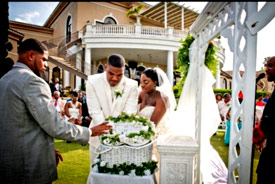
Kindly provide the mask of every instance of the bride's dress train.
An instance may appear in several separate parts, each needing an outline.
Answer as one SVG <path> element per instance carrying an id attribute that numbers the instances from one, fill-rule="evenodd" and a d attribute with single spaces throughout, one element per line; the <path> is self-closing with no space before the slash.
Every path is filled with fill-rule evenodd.
<path id="1" fill-rule="evenodd" d="M 172 135 L 190 136 L 195 140 L 195 133 L 196 101 L 196 97 L 198 88 L 202 88 L 201 114 L 202 112 L 201 121 L 201 146 L 200 150 L 201 162 L 201 170 L 202 178 L 203 182 L 208 184 L 219 183 L 227 183 L 228 170 L 225 165 L 223 161 L 215 149 L 211 146 L 210 141 L 211 136 L 216 132 L 218 126 L 221 121 L 216 103 L 215 97 L 212 86 L 214 84 L 215 80 L 212 74 L 209 70 L 205 65 L 201 66 L 202 68 L 202 85 L 198 86 L 197 80 L 198 80 L 197 70 L 196 70 L 199 66 L 198 58 L 196 53 L 199 52 L 197 40 L 192 43 L 189 53 L 190 59 L 190 64 L 188 73 L 179 101 L 176 112 L 172 112 L 170 120 L 166 122 L 166 126 L 170 129 Z"/>

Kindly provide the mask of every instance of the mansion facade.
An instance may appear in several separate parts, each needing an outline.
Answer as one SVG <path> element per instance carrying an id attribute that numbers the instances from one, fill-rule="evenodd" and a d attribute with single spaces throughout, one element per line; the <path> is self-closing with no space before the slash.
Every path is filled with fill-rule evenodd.
<path id="1" fill-rule="evenodd" d="M 170 2 L 161 2 L 153 6 L 140 2 L 60 2 L 44 24 L 40 26 L 13 21 L 10 20 L 9 39 L 16 46 L 21 39 L 35 38 L 46 44 L 50 49 L 49 67 L 43 77 L 49 84 L 57 77 L 64 87 L 70 86 L 73 89 L 79 89 L 84 84 L 87 77 L 89 75 L 103 72 L 108 56 L 113 53 L 118 53 L 125 57 L 126 61 L 125 75 L 130 78 L 138 80 L 142 71 L 149 67 L 159 67 L 166 72 L 171 83 L 175 83 L 176 79 L 176 75 L 173 71 L 175 66 L 179 48 L 181 47 L 180 39 L 185 39 L 190 27 L 199 15 L 197 12 Z M 216 80 L 215 88 L 232 89 L 232 78 L 231 74 L 220 69 L 217 75 Z M 138 16 L 133 15 L 129 17 L 126 16 L 128 10 L 138 6 L 141 3 L 144 7 Z M 221 69 L 224 62 L 224 50 L 219 44 L 215 45 L 220 48 L 217 52 Z M 15 61 L 17 60 L 17 51 L 15 47 L 8 55 Z"/>

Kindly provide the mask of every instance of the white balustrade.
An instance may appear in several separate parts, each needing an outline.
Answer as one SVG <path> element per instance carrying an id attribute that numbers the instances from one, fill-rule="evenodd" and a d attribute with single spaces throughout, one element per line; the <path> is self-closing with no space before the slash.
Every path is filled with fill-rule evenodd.
<path id="1" fill-rule="evenodd" d="M 174 39 L 179 40 L 177 39 L 185 37 L 186 33 L 185 31 L 175 30 L 171 27 L 172 28 L 166 28 L 149 26 L 133 25 L 90 25 L 89 22 L 84 30 L 83 28 L 83 35 L 85 35 L 85 37 L 108 36 L 112 37 L 119 36 L 123 37 L 124 36 L 146 37 L 159 38 L 165 38 Z"/>

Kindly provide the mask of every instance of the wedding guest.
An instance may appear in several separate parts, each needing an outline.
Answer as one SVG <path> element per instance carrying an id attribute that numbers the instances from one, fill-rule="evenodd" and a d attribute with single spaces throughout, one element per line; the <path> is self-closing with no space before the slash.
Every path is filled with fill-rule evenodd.
<path id="1" fill-rule="evenodd" d="M 219 102 L 218 103 L 218 107 L 222 122 L 223 121 L 225 121 L 226 113 L 227 113 L 229 108 L 231 104 L 231 98 L 230 94 L 226 93 L 225 93 L 223 97 L 223 100 Z"/>
<path id="2" fill-rule="evenodd" d="M 226 115 L 226 128 L 224 138 L 224 144 L 229 145 L 230 140 L 230 136 L 231 120 L 231 106 L 230 106 L 228 111 Z M 237 123 L 238 121 L 238 129 L 240 130 L 242 126 L 241 118 L 238 118 Z"/>
<path id="3" fill-rule="evenodd" d="M 56 78 L 54 79 L 54 83 L 50 83 L 50 86 L 52 94 L 53 96 L 54 91 L 59 91 L 61 96 L 63 96 L 63 91 L 62 86 L 59 82 L 59 80 L 60 79 Z"/>
<path id="4" fill-rule="evenodd" d="M 274 154 L 275 156 L 275 123 L 274 125 L 275 119 L 275 89 L 274 89 L 265 107 L 262 117 L 260 125 L 260 128 L 266 137 L 266 145 L 263 149 L 260 156 L 258 166 L 256 171 L 257 173 L 257 184 L 264 184 L 269 183 L 274 180 L 274 173 L 272 169 L 270 169 L 274 167 L 275 159 Z M 275 82 L 275 56 L 273 56 L 266 62 L 265 67 L 266 74 L 268 82 Z"/>
<path id="5" fill-rule="evenodd" d="M 255 113 L 255 124 L 257 125 L 260 121 L 265 107 L 265 103 L 262 101 L 263 97 L 264 96 L 260 95 L 259 96 L 256 102 Z"/>
<path id="6" fill-rule="evenodd" d="M 87 127 L 89 127 L 90 123 L 91 123 L 92 119 L 88 111 L 88 108 L 86 98 L 83 97 L 82 110 L 82 124 L 80 125 Z"/>
<path id="7" fill-rule="evenodd" d="M 263 96 L 261 95 L 259 95 L 258 100 L 256 102 L 256 106 L 264 107 L 265 105 L 265 103 L 263 101 Z"/>
<path id="8" fill-rule="evenodd" d="M 74 91 L 72 94 L 72 100 L 68 102 L 66 102 L 65 109 L 65 119 L 67 120 L 71 120 L 71 122 L 76 124 L 81 125 L 82 123 L 82 105 L 79 101 L 78 103 L 78 93 Z"/>
<path id="9" fill-rule="evenodd" d="M 57 166 L 60 156 L 56 156 L 54 146 L 54 138 L 76 141 L 82 143 L 88 143 L 90 136 L 97 136 L 106 133 L 111 127 L 106 122 L 90 129 L 72 124 L 64 121 L 51 103 L 51 92 L 48 84 L 43 79 L 39 77 L 47 69 L 48 51 L 45 45 L 35 39 L 30 38 L 23 41 L 18 48 L 18 60 L 13 66 L 11 70 L 0 79 L 0 140 L 0 175 L 1 183 L 12 183 L 16 184 L 29 183 L 41 184 L 51 183 L 57 179 Z"/>
<path id="10" fill-rule="evenodd" d="M 65 102 L 61 99 L 60 94 L 60 92 L 58 91 L 54 91 L 54 96 L 53 94 L 52 102 L 57 111 L 59 112 L 62 118 L 64 118 L 65 113 L 64 112 Z"/>
<path id="11" fill-rule="evenodd" d="M 264 103 L 266 104 L 267 103 L 270 96 L 270 94 L 268 92 L 263 100 Z"/>
<path id="12" fill-rule="evenodd" d="M 78 93 L 78 100 L 76 100 L 82 104 L 83 104 L 83 93 L 84 92 L 80 91 Z"/>
<path id="13" fill-rule="evenodd" d="M 218 92 L 215 96 L 216 98 L 216 102 L 218 105 L 218 102 L 222 101 L 222 95 L 219 93 Z"/>

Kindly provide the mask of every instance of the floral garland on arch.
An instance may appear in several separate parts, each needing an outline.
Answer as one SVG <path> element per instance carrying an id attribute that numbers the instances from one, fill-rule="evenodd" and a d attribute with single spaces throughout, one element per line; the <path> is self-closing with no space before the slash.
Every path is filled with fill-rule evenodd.
<path id="1" fill-rule="evenodd" d="M 101 160 L 100 155 L 99 156 L 99 157 L 94 160 L 94 165 L 93 163 L 92 168 L 93 172 L 100 173 L 104 173 L 121 175 L 136 176 L 147 176 L 151 175 L 155 172 L 157 171 L 157 163 L 159 162 L 152 160 L 148 162 L 143 162 L 142 165 L 136 165 L 133 163 L 129 164 L 125 163 L 116 165 L 115 163 L 112 167 L 110 165 L 104 161 Z"/>
<path id="2" fill-rule="evenodd" d="M 183 47 L 179 48 L 179 52 L 176 63 L 177 67 L 176 72 L 179 72 L 181 77 L 177 82 L 173 89 L 176 99 L 179 99 L 183 88 L 184 83 L 188 73 L 190 63 L 189 56 L 189 50 L 191 45 L 195 39 L 190 33 L 188 33 L 184 41 L 180 40 L 181 44 L 182 42 L 182 46 Z M 207 50 L 205 54 L 205 64 L 212 73 L 214 77 L 215 77 L 218 70 L 217 67 L 219 63 L 218 64 L 217 56 L 215 56 L 216 50 L 220 49 L 216 47 L 215 46 L 212 41 L 210 41 Z M 220 37 L 221 36 L 217 37 L 219 39 Z"/>

